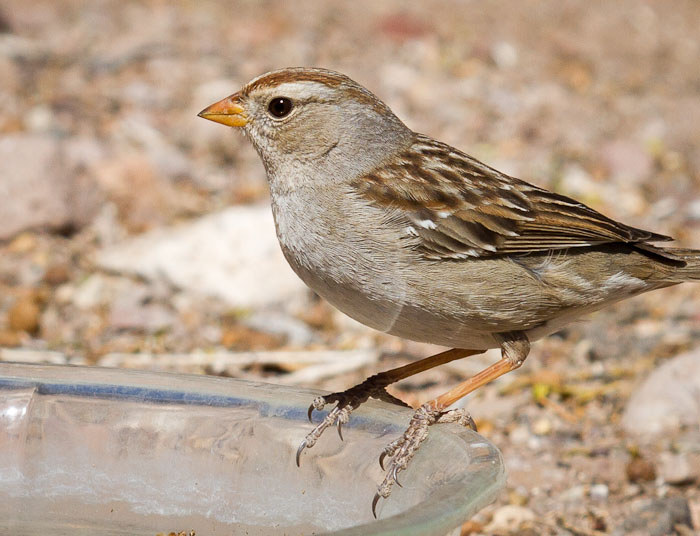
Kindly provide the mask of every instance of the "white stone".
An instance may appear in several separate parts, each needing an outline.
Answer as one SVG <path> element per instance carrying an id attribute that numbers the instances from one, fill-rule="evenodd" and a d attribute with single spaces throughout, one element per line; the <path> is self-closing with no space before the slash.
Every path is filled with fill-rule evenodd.
<path id="1" fill-rule="evenodd" d="M 591 499 L 599 501 L 604 501 L 608 499 L 609 493 L 609 489 L 607 485 L 603 484 L 596 484 L 590 487 L 590 495 Z"/>
<path id="2" fill-rule="evenodd" d="M 70 207 L 67 201 L 70 191 L 70 180 L 60 164 L 59 140 L 51 136 L 18 134 L 4 136 L 0 141 L 0 160 L 2 167 L 0 185 L 0 197 L 3 201 L 0 213 L 0 240 L 11 238 L 15 234 L 23 230 L 33 228 L 57 228 L 69 224 L 71 217 Z"/>
<path id="3" fill-rule="evenodd" d="M 560 499 L 565 502 L 578 502 L 584 499 L 586 491 L 586 487 L 583 485 L 576 485 L 566 490 L 559 495 Z"/>
<path id="4" fill-rule="evenodd" d="M 637 436 L 640 440 L 651 439 L 678 429 L 682 426 L 700 427 L 700 349 L 680 355 L 665 363 L 653 372 L 649 376 L 630 398 L 622 418 L 622 425 L 627 433 Z"/>
<path id="5" fill-rule="evenodd" d="M 700 455 L 694 455 L 687 453 L 680 453 L 662 452 L 660 458 L 660 463 L 659 474 L 664 482 L 675 485 L 679 485 L 697 480 L 700 476 L 700 462 L 699 464 Z"/>
<path id="6" fill-rule="evenodd" d="M 236 308 L 255 308 L 276 303 L 283 303 L 304 293 L 306 287 L 290 268 L 282 254 L 276 238 L 271 211 L 268 206 L 236 206 L 191 222 L 169 228 L 157 229 L 108 248 L 98 254 L 97 263 L 101 268 L 124 274 L 138 275 L 152 281 L 161 280 L 182 289 L 220 298 Z"/>
<path id="7" fill-rule="evenodd" d="M 511 43 L 503 41 L 499 41 L 492 46 L 491 51 L 491 56 L 498 67 L 502 69 L 513 67 L 518 63 L 518 51 Z"/>
<path id="8" fill-rule="evenodd" d="M 535 519 L 535 513 L 531 510 L 522 506 L 510 505 L 506 505 L 499 508 L 495 511 L 491 523 L 484 530 L 490 534 L 494 532 L 503 531 L 514 532 L 521 528 L 522 525 L 527 522 L 533 522 Z"/>

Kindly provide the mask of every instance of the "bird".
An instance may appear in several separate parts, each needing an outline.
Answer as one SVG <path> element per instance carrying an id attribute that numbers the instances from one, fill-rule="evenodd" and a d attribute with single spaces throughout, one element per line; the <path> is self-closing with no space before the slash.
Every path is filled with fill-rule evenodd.
<path id="1" fill-rule="evenodd" d="M 453 422 L 477 429 L 466 409 L 449 409 L 459 399 L 496 378 L 523 365 L 532 342 L 557 331 L 573 320 L 613 303 L 645 292 L 700 279 L 700 251 L 657 245 L 673 238 L 620 223 L 573 199 L 500 172 L 456 148 L 409 129 L 375 94 L 342 73 L 320 68 L 296 67 L 272 71 L 254 78 L 235 93 L 205 108 L 198 116 L 242 131 L 260 156 L 267 177 L 276 232 L 284 256 L 294 271 L 310 288 L 342 312 L 371 328 L 407 339 L 450 347 L 447 351 L 375 375 L 347 390 L 314 399 L 308 413 L 336 404 L 301 443 L 295 457 L 298 465 L 302 451 L 313 446 L 328 427 L 337 426 L 339 434 L 353 411 L 370 397 L 403 404 L 384 389 L 390 384 L 442 364 L 499 347 L 501 359 L 460 384 L 416 409 L 404 434 L 384 448 L 378 461 L 386 473 L 371 503 L 375 518 L 378 499 L 388 497 L 399 473 L 405 469 L 434 423 Z"/>

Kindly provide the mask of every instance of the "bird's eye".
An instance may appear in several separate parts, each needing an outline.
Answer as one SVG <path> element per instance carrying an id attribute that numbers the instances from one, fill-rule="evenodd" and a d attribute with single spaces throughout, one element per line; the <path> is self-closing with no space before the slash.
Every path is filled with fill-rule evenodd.
<path id="1" fill-rule="evenodd" d="M 291 100 L 285 97 L 276 97 L 271 100 L 268 106 L 269 113 L 276 118 L 282 118 L 288 115 L 291 111 L 293 106 Z"/>

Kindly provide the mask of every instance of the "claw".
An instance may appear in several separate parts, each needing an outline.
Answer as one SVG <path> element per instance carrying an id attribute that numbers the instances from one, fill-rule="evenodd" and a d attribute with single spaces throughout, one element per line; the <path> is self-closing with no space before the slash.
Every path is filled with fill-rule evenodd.
<path id="1" fill-rule="evenodd" d="M 398 480 L 398 475 L 399 467 L 397 466 L 396 465 L 392 471 L 392 478 L 397 485 L 402 488 L 403 487 L 401 483 Z"/>
<path id="2" fill-rule="evenodd" d="M 296 453 L 296 461 L 297 467 L 300 467 L 300 458 L 301 454 L 306 447 L 307 445 L 306 439 L 304 439 L 301 443 Z"/>
<path id="3" fill-rule="evenodd" d="M 379 464 L 382 470 L 385 470 L 384 463 L 383 463 L 386 456 L 387 456 L 387 452 L 385 451 L 383 451 L 380 455 L 379 460 Z"/>
<path id="4" fill-rule="evenodd" d="M 339 419 L 337 422 L 337 430 L 341 441 L 344 441 L 342 433 L 342 421 Z"/>
<path id="5" fill-rule="evenodd" d="M 375 519 L 377 519 L 376 508 L 378 502 L 381 497 L 379 493 L 376 493 L 373 499 L 372 504 L 372 512 Z"/>
<path id="6" fill-rule="evenodd" d="M 307 413 L 308 419 L 311 424 L 312 422 L 312 414 L 315 408 L 313 402 L 309 407 Z"/>

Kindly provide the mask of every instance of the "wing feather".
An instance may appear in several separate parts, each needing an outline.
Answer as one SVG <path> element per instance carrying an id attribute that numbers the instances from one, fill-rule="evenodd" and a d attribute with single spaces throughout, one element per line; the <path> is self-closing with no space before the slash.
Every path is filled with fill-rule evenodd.
<path id="1" fill-rule="evenodd" d="M 428 258 L 454 258 L 481 257 L 498 254 L 519 254 L 538 251 L 590 246 L 614 242 L 643 243 L 672 240 L 670 237 L 631 227 L 615 221 L 587 206 L 563 195 L 546 190 L 506 175 L 451 147 L 418 134 L 415 142 L 392 163 L 383 165 L 352 183 L 356 191 L 374 204 L 399 212 L 411 223 L 411 233 L 420 237 L 420 247 Z"/>

